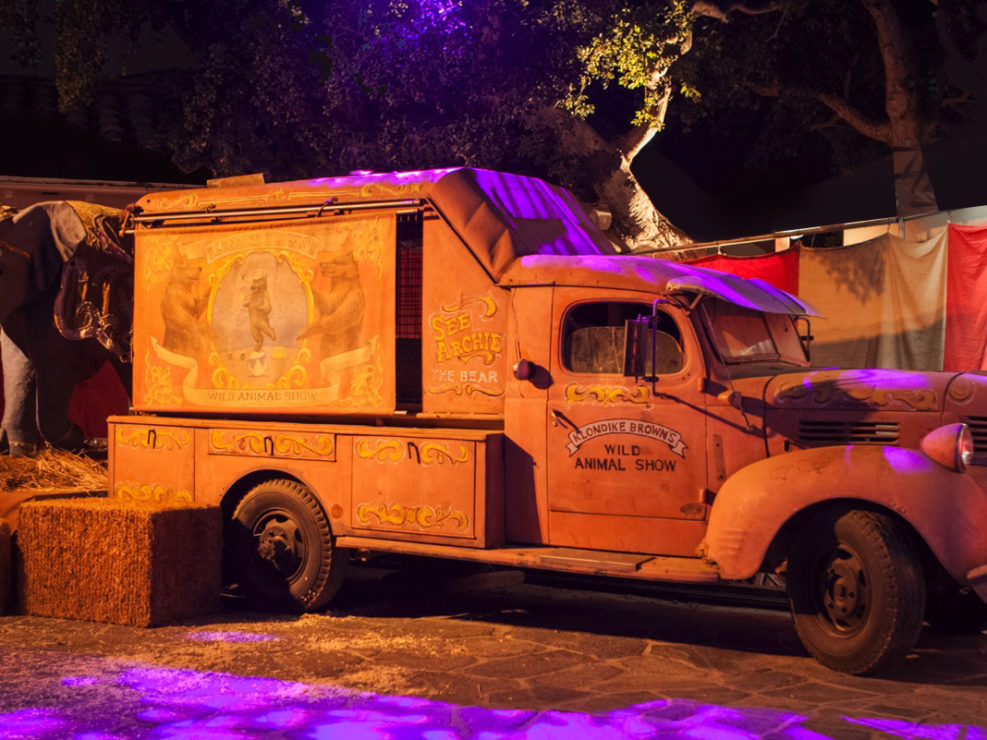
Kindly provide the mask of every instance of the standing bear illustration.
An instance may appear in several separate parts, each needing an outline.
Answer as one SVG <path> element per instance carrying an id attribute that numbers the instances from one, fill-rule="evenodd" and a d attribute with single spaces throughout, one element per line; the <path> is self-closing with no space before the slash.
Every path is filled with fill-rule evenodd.
<path id="1" fill-rule="evenodd" d="M 329 289 L 323 293 L 314 293 L 313 297 L 318 316 L 309 326 L 298 335 L 298 339 L 320 336 L 320 353 L 322 358 L 333 357 L 358 348 L 364 321 L 366 304 L 364 292 L 359 279 L 358 265 L 352 253 L 347 253 L 331 260 L 320 262 L 320 271 L 330 282 Z"/>
<path id="2" fill-rule="evenodd" d="M 270 323 L 269 318 L 272 308 L 267 281 L 267 276 L 253 277 L 245 306 L 248 311 L 249 327 L 255 343 L 253 350 L 255 353 L 260 352 L 263 346 L 265 336 L 273 341 L 277 338 L 276 333 Z"/>
<path id="3" fill-rule="evenodd" d="M 196 357 L 204 338 L 201 317 L 206 305 L 206 298 L 199 295 L 199 281 L 202 269 L 177 251 L 160 306 L 161 314 L 165 327 L 162 346 L 169 351 L 188 357 Z"/>

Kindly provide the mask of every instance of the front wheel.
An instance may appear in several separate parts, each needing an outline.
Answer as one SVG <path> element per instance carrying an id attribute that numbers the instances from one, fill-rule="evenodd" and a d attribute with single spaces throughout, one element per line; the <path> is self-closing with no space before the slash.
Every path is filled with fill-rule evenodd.
<path id="1" fill-rule="evenodd" d="M 895 521 L 882 514 L 860 510 L 846 510 L 814 516 L 803 528 L 795 540 L 789 560 L 788 577 L 789 600 L 797 633 L 808 651 L 825 667 L 852 674 L 872 673 L 913 647 L 921 628 L 925 604 L 924 576 L 921 565 L 906 534 Z"/>
<path id="2" fill-rule="evenodd" d="M 335 548 L 325 513 L 309 489 L 293 480 L 275 479 L 258 484 L 246 494 L 235 509 L 231 523 L 229 549 L 230 564 L 246 597 L 255 608 L 282 611 L 316 611 L 324 607 L 335 594 L 341 584 L 348 560 L 348 551 Z"/>

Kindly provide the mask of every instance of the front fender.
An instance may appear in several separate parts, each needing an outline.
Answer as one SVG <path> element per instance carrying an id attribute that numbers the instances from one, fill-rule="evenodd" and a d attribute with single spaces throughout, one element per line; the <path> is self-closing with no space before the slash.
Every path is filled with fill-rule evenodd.
<path id="1" fill-rule="evenodd" d="M 774 456 L 749 465 L 731 476 L 719 490 L 712 506 L 704 548 L 705 555 L 716 563 L 723 579 L 745 579 L 758 572 L 771 541 L 788 520 L 811 505 L 831 500 L 850 499 L 871 503 L 894 511 L 918 532 L 950 575 L 961 584 L 971 583 L 968 574 L 987 565 L 987 493 L 968 474 L 951 471 L 932 461 L 920 451 L 890 446 L 843 446 L 808 449 Z M 987 577 L 976 577 L 975 589 L 987 602 Z"/>

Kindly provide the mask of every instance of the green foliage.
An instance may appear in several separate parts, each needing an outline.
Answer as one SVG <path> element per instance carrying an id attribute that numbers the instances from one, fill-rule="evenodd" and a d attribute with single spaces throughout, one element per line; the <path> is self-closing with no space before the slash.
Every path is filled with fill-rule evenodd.
<path id="1" fill-rule="evenodd" d="M 595 110 L 587 93 L 595 82 L 633 91 L 638 99 L 622 125 L 660 125 L 660 104 L 669 83 L 663 78 L 688 32 L 688 15 L 678 0 L 668 6 L 659 0 L 353 0 L 60 0 L 56 1 L 58 90 L 63 111 L 88 103 L 106 70 L 108 56 L 138 41 L 147 28 L 168 28 L 186 44 L 192 59 L 182 59 L 156 92 L 157 121 L 179 164 L 190 169 L 203 165 L 220 174 L 264 170 L 279 178 L 353 169 L 414 168 L 461 164 L 543 174 L 571 172 L 574 164 L 557 146 L 558 133 L 544 111 L 560 108 L 584 118 Z M 16 30 L 24 60 L 36 47 L 37 17 L 29 0 L 0 0 L 0 25 Z"/>
<path id="2" fill-rule="evenodd" d="M 562 102 L 564 108 L 580 118 L 594 113 L 595 106 L 590 102 L 587 91 L 593 82 L 601 83 L 605 89 L 614 80 L 625 89 L 643 91 L 643 98 L 633 117 L 634 125 L 662 126 L 664 114 L 664 102 L 671 87 L 671 81 L 668 76 L 670 66 L 683 53 L 683 43 L 690 37 L 692 17 L 681 0 L 677 0 L 669 7 L 662 3 L 649 3 L 618 8 L 605 22 L 603 30 L 594 35 L 589 43 L 577 49 L 577 57 L 583 66 L 578 87 L 571 87 Z"/>

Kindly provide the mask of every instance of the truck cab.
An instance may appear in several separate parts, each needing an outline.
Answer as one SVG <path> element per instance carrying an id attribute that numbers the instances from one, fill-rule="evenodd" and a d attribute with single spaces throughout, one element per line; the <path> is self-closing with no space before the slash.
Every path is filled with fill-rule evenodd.
<path id="1" fill-rule="evenodd" d="M 569 193 L 539 180 L 479 170 L 455 169 L 236 186 L 148 195 L 135 208 L 134 414 L 111 418 L 111 495 L 159 501 L 195 501 L 220 506 L 225 514 L 227 563 L 240 587 L 258 607 L 316 610 L 332 599 L 354 550 L 397 552 L 634 579 L 712 584 L 745 580 L 766 572 L 786 580 L 796 628 L 807 648 L 826 666 L 854 673 L 872 672 L 913 645 L 924 620 L 982 627 L 987 609 L 987 514 L 981 430 L 987 431 L 987 381 L 977 375 L 812 368 L 805 328 L 815 309 L 766 283 L 643 256 L 618 254 Z"/>

